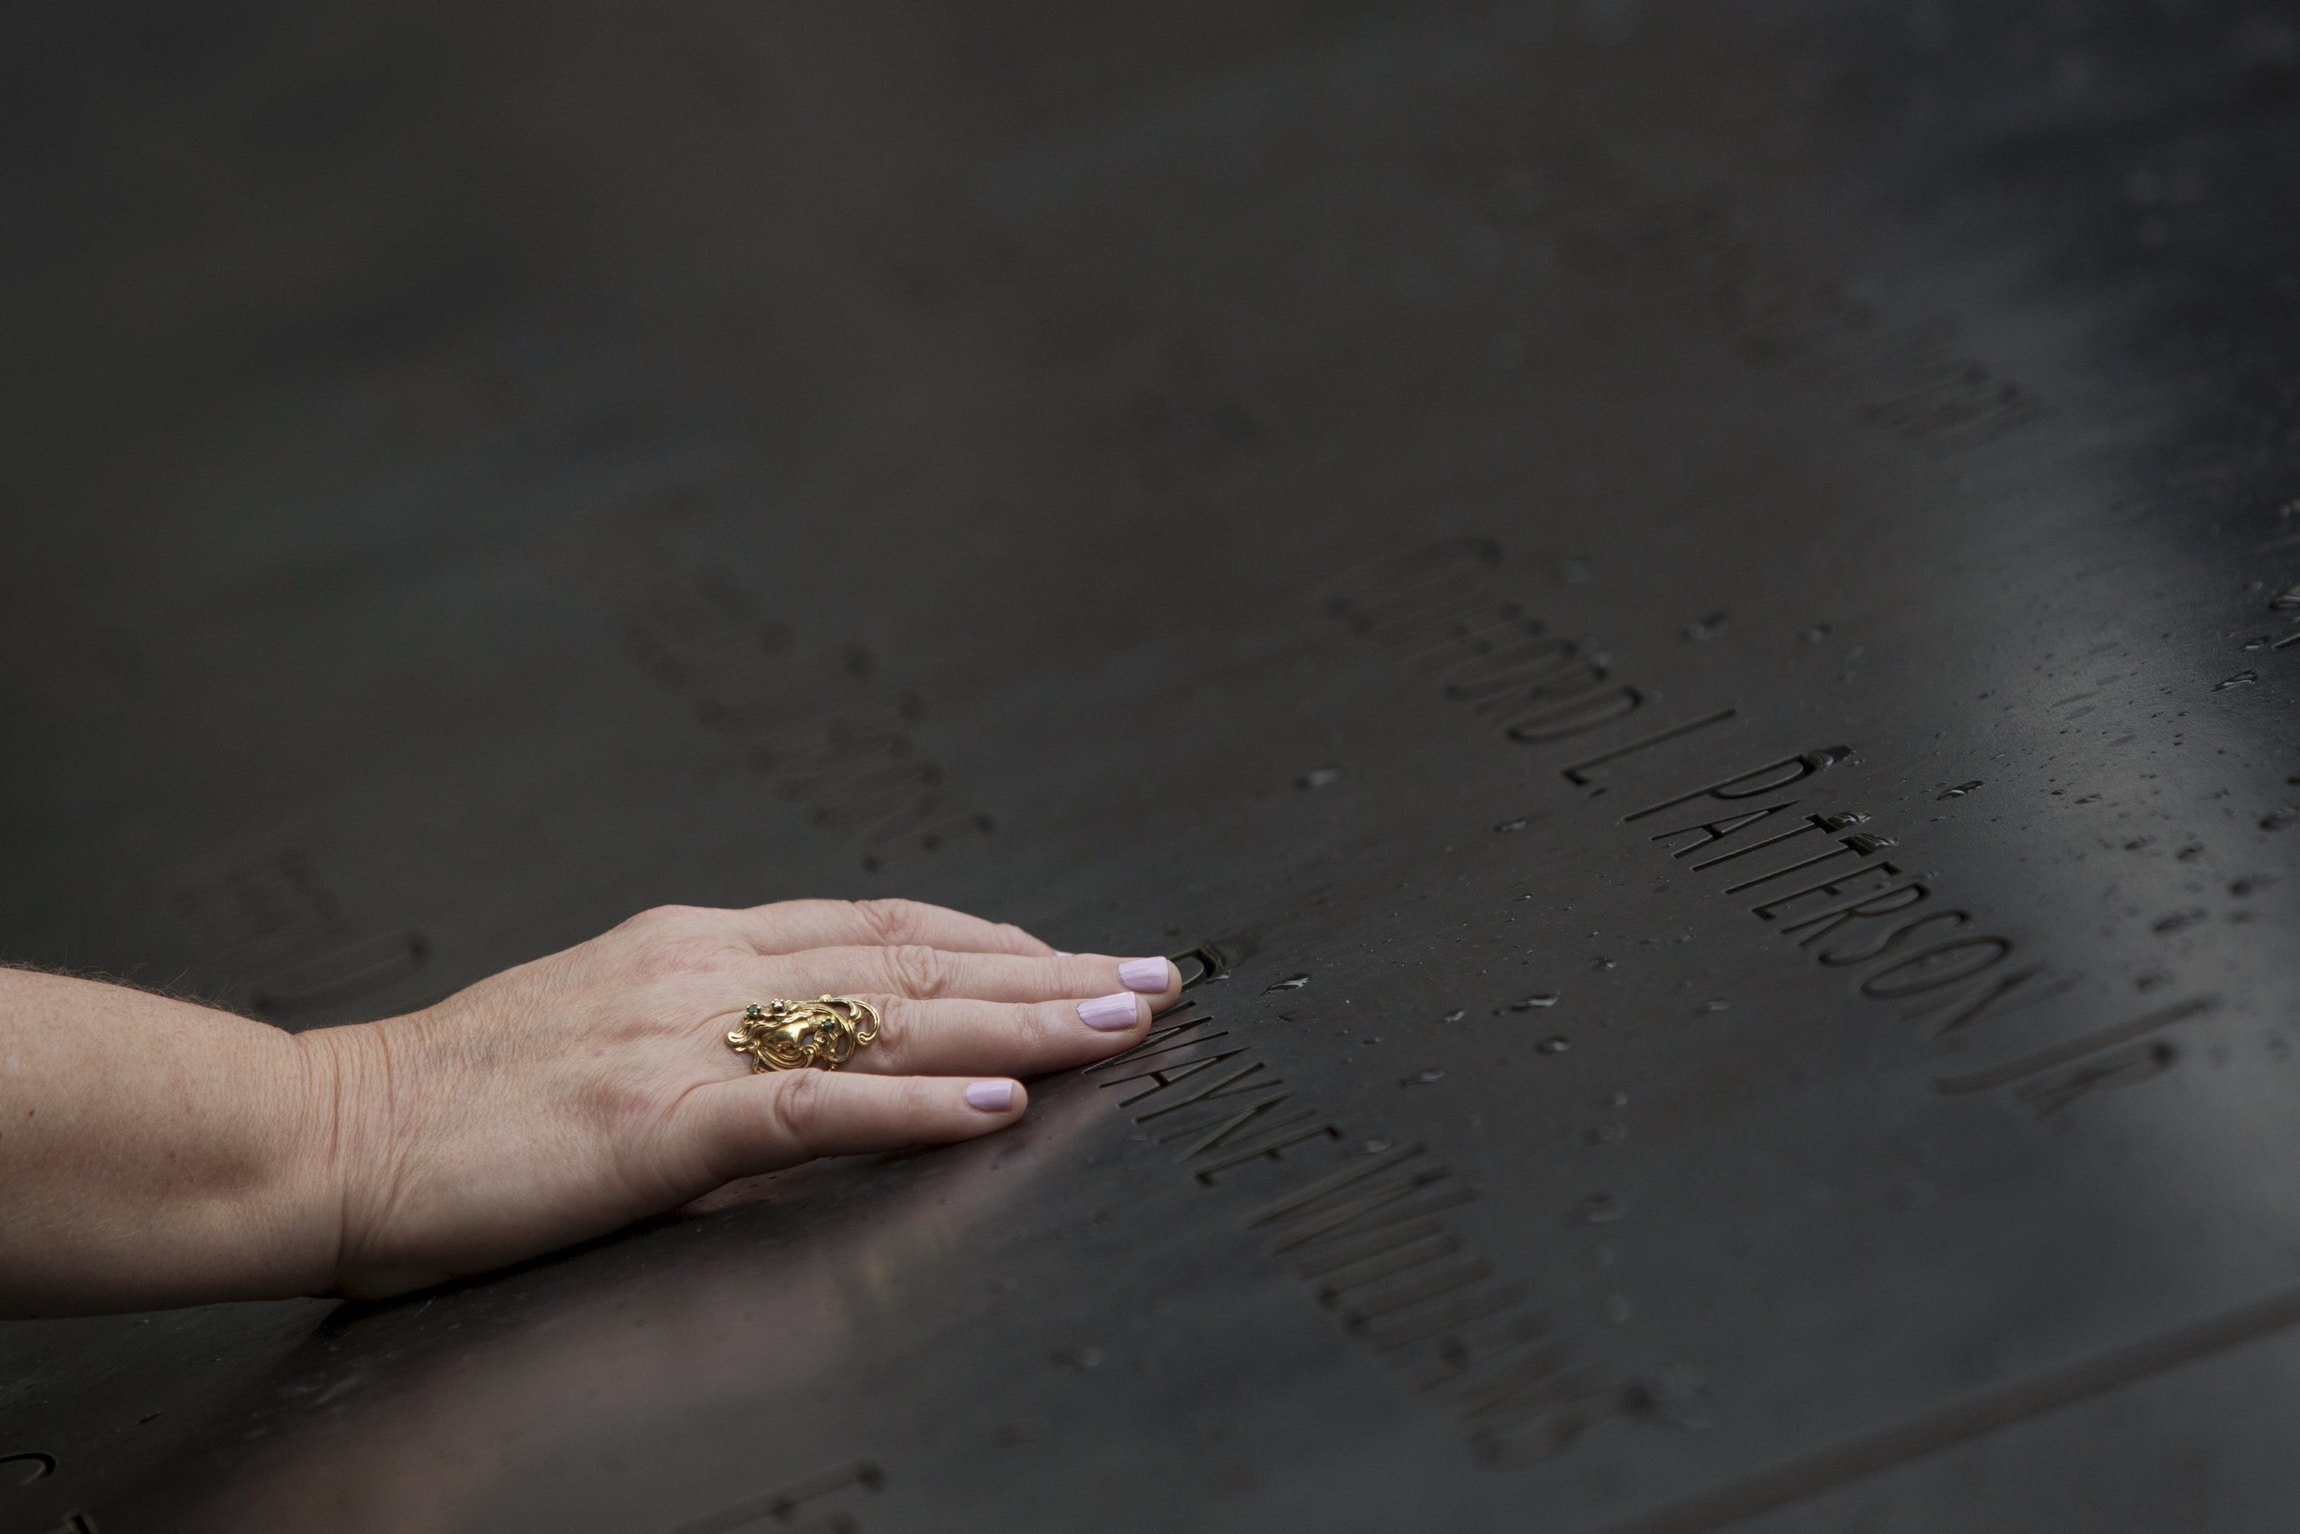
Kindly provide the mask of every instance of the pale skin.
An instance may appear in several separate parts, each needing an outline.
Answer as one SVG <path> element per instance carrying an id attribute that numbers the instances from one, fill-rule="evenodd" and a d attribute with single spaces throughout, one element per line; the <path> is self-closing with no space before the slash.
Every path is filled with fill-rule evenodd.
<path id="1" fill-rule="evenodd" d="M 380 1298 L 504 1266 L 679 1208 L 731 1182 L 811 1160 L 968 1140 L 1012 1124 L 1027 1108 L 1022 1078 L 1087 1064 L 1141 1042 L 1154 1013 L 1176 1000 L 1180 978 L 1165 960 L 1062 954 L 1018 928 L 911 901 L 796 901 L 738 910 L 673 907 L 644 912 L 596 939 L 488 978 L 422 1012 L 296 1034 L 193 1003 L 92 980 L 0 968 L 0 1315 L 52 1315 L 314 1294 Z M 749 1002 L 854 995 L 880 1008 L 882 1037 L 839 1070 L 757 1073 L 722 1041 Z"/>

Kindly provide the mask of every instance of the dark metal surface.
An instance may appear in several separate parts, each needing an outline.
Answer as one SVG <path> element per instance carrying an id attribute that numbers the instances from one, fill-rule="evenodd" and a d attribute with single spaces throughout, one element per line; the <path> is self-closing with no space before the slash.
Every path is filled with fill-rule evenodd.
<path id="1" fill-rule="evenodd" d="M 963 1150 L 792 1174 L 758 1199 L 388 1308 L 305 1302 L 0 1328 L 0 1527 L 47 1530 L 1553 1530 L 2288 1529 L 2300 1489 L 2300 1062 L 2293 1061 L 2300 720 L 2300 453 L 2300 20 L 2288 6 L 1206 4 L 889 6 L 850 3 L 670 9 L 23 6 L 5 22 L 0 595 L 0 929 L 9 955 L 180 986 L 301 1028 L 401 1010 L 655 904 L 901 891 L 998 914 L 1074 946 L 1202 952 L 1216 969 L 1155 1055 L 1045 1085 L 1024 1128 Z"/>

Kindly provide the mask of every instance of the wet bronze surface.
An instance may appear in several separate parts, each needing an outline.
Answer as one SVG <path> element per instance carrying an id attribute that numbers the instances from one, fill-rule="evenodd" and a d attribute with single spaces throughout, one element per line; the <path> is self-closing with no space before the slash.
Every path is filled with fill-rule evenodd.
<path id="1" fill-rule="evenodd" d="M 3 24 L 0 570 L 0 943 L 10 957 L 169 984 L 303 1028 L 403 1010 L 654 904 L 906 892 L 1023 921 L 1064 946 L 1192 955 L 1191 1007 L 1133 1061 L 1044 1084 L 1022 1129 L 962 1150 L 791 1174 L 753 1200 L 388 1308 L 304 1302 L 0 1327 L 0 1528 L 36 1530 L 1563 1530 L 2285 1529 L 2300 1494 L 2300 964 L 2300 464 L 2300 21 L 2289 8 L 1586 4 L 719 5 L 675 10 L 37 7 Z"/>

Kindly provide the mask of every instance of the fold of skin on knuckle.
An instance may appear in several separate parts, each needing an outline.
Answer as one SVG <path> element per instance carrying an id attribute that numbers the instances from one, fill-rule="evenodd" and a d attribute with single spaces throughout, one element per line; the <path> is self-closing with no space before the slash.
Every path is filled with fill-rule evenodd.
<path id="1" fill-rule="evenodd" d="M 907 944 L 885 950 L 888 969 L 894 992 L 918 999 L 936 999 L 948 994 L 953 982 L 953 967 L 950 956 L 925 945 Z"/>
<path id="2" fill-rule="evenodd" d="M 917 1053 L 922 1032 L 913 1002 L 908 998 L 890 994 L 873 994 L 860 997 L 879 1014 L 878 1036 L 866 1057 L 871 1065 L 886 1073 L 907 1074 Z"/>
<path id="3" fill-rule="evenodd" d="M 826 1075 L 812 1070 L 783 1071 L 768 1079 L 766 1109 L 780 1148 L 797 1157 L 810 1157 L 820 1153 L 818 1146 L 824 1137 L 829 1108 Z"/>
<path id="4" fill-rule="evenodd" d="M 923 1030 L 914 1010 L 915 1002 L 905 997 L 885 992 L 857 992 L 852 996 L 875 1010 L 879 1019 L 876 1040 L 867 1046 L 859 1046 L 845 1069 L 887 1074 L 909 1074 Z"/>
<path id="5" fill-rule="evenodd" d="M 923 928 L 923 911 L 916 902 L 898 898 L 856 900 L 853 908 L 869 941 L 877 946 L 898 948 L 916 943 Z"/>

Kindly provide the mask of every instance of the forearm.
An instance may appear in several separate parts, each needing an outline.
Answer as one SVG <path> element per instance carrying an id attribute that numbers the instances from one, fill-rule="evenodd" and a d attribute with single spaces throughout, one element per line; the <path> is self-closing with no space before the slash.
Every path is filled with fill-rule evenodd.
<path id="1" fill-rule="evenodd" d="M 328 1053 L 262 1023 L 130 988 L 28 971 L 0 969 L 0 1313 L 19 1315 L 98 1311 L 315 1292 L 331 1288 L 342 1233 L 335 1162 L 335 1096 Z"/>

